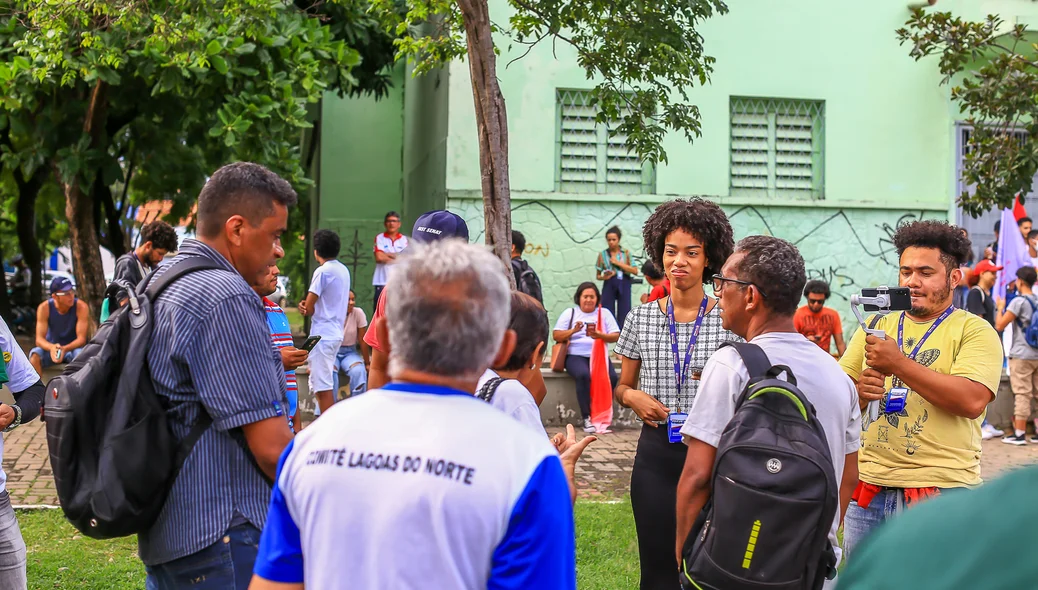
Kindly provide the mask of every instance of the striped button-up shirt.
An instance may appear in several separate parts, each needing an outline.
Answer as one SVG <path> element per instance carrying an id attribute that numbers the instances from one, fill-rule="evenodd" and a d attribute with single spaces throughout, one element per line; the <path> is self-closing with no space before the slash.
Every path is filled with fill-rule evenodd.
<path id="1" fill-rule="evenodd" d="M 159 296 L 153 307 L 153 333 L 147 359 L 157 393 L 172 404 L 168 414 L 175 438 L 183 439 L 204 410 L 214 420 L 187 458 L 158 519 L 151 529 L 139 535 L 139 553 L 145 565 L 159 565 L 197 552 L 218 541 L 233 524 L 246 520 L 262 530 L 272 489 L 248 453 L 241 426 L 286 414 L 286 384 L 281 362 L 272 347 L 261 299 L 222 255 L 200 241 L 186 239 L 173 263 L 185 257 L 203 256 L 217 262 L 221 269 L 195 271 L 180 278 Z M 155 272 L 157 277 L 170 267 L 169 263 Z"/>

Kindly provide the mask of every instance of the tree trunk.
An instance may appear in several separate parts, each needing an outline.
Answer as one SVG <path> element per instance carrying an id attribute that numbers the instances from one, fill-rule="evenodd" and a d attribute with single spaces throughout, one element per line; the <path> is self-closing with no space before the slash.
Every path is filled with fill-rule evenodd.
<path id="1" fill-rule="evenodd" d="M 100 250 L 100 246 L 95 228 L 94 211 L 91 195 L 81 190 L 82 171 L 69 179 L 58 177 L 63 187 L 66 200 L 66 215 L 69 225 L 71 247 L 77 295 L 89 305 L 92 317 L 99 318 L 105 285 L 104 273 Z M 107 84 L 98 80 L 92 90 L 84 119 L 83 132 L 91 137 L 91 147 L 96 148 L 100 142 L 106 115 Z"/>
<path id="2" fill-rule="evenodd" d="M 15 178 L 19 190 L 19 194 L 16 207 L 17 220 L 16 227 L 19 245 L 24 262 L 31 273 L 31 278 L 29 290 L 30 303 L 33 307 L 43 300 L 42 274 L 43 266 L 42 254 L 36 232 L 36 223 L 35 208 L 39 192 L 45 179 L 46 169 L 41 166 L 27 182 L 21 182 L 21 172 L 15 171 Z"/>
<path id="3" fill-rule="evenodd" d="M 114 201 L 111 189 L 105 182 L 99 170 L 92 188 L 92 199 L 101 204 L 105 219 L 103 227 L 107 229 L 103 233 L 105 245 L 116 258 L 127 252 L 124 234 L 120 224 L 120 212 Z"/>
<path id="4" fill-rule="evenodd" d="M 507 118 L 504 100 L 496 74 L 496 57 L 493 44 L 487 0 L 457 0 L 462 13 L 465 28 L 479 144 L 482 194 L 484 203 L 485 229 L 485 241 L 510 270 L 511 247 L 510 193 L 508 167 L 508 141 Z M 513 272 L 507 272 L 511 285 L 515 287 Z"/>

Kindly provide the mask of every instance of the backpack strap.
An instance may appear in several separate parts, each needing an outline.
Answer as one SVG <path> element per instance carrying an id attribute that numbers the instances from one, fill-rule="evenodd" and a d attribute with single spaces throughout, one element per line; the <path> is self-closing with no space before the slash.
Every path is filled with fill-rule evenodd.
<path id="1" fill-rule="evenodd" d="M 766 354 L 759 346 L 748 342 L 734 342 L 730 341 L 722 344 L 722 347 L 727 346 L 735 348 L 745 364 L 751 380 L 767 376 L 772 367 L 771 363 Z"/>
<path id="2" fill-rule="evenodd" d="M 153 281 L 155 271 L 149 274 L 142 282 L 138 288 L 152 303 L 170 285 L 178 279 L 185 275 L 195 271 L 211 269 L 222 269 L 220 265 L 204 257 L 196 256 L 172 263 L 172 267 L 157 279 Z M 200 403 L 201 408 L 196 422 L 191 427 L 188 433 L 179 443 L 174 462 L 175 470 L 173 479 L 175 480 L 188 456 L 195 445 L 212 423 L 212 417 Z M 259 467 L 251 453 L 247 453 L 258 469 Z"/>
<path id="3" fill-rule="evenodd" d="M 153 281 L 155 274 L 155 270 L 143 281 L 140 287 L 152 303 L 167 287 L 181 277 L 194 271 L 213 269 L 222 269 L 220 265 L 202 256 L 193 256 L 180 261 L 175 261 L 169 270 Z"/>
<path id="4" fill-rule="evenodd" d="M 488 380 L 480 389 L 476 394 L 476 397 L 488 403 L 491 403 L 496 392 L 499 387 L 505 380 L 499 377 L 495 377 Z"/>

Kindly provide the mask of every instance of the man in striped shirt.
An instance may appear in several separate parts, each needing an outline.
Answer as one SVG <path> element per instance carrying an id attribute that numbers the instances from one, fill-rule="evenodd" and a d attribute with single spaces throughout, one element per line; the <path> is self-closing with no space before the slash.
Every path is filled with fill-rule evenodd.
<path id="1" fill-rule="evenodd" d="M 300 427 L 298 411 L 298 389 L 295 370 L 307 361 L 308 354 L 306 350 L 295 348 L 289 322 L 285 313 L 279 306 L 267 297 L 277 290 L 277 280 L 280 273 L 277 265 L 270 265 L 268 274 L 263 280 L 252 288 L 262 299 L 273 346 L 278 352 L 285 372 L 286 384 L 286 395 L 288 407 L 289 422 L 294 432 L 299 432 Z"/>
<path id="2" fill-rule="evenodd" d="M 191 450 L 169 492 L 164 508 L 150 529 L 139 534 L 139 554 L 147 569 L 147 590 L 191 588 L 198 590 L 247 588 L 256 557 L 258 540 L 263 529 L 278 458 L 294 436 L 286 421 L 285 379 L 281 361 L 272 348 L 261 299 L 252 289 L 284 255 L 279 238 L 287 229 L 288 209 L 298 198 L 289 183 L 264 167 L 249 163 L 234 163 L 215 171 L 202 189 L 197 202 L 197 239 L 185 240 L 176 259 L 156 271 L 156 278 L 183 259 L 202 257 L 219 267 L 189 273 L 170 285 L 153 303 L 154 330 L 146 360 L 157 394 L 168 402 L 168 419 L 175 442 L 179 443 L 199 420 L 212 422 Z"/>

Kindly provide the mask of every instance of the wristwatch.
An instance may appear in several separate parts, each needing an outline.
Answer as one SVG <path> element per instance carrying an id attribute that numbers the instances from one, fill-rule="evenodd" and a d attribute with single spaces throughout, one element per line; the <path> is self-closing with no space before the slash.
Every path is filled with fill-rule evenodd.
<path id="1" fill-rule="evenodd" d="M 2 431 L 4 432 L 9 432 L 20 426 L 22 419 L 22 411 L 20 407 L 16 404 L 9 406 L 14 409 L 15 413 L 15 418 L 9 426 Z"/>

